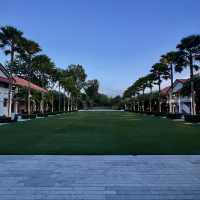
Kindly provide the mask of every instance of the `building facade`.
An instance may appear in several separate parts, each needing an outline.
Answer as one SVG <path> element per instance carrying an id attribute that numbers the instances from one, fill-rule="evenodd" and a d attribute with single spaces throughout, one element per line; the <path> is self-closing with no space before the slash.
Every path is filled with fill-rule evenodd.
<path id="1" fill-rule="evenodd" d="M 169 109 L 170 112 L 175 113 L 190 114 L 191 112 L 191 96 L 189 93 L 188 96 L 182 96 L 181 93 L 181 89 L 183 88 L 184 84 L 188 82 L 190 80 L 186 79 L 178 79 L 174 82 L 172 90 L 171 87 L 167 87 L 165 88 L 161 91 L 163 96 L 166 97 L 167 101 L 166 101 L 168 105 Z"/>
<path id="2" fill-rule="evenodd" d="M 37 91 L 41 93 L 45 93 L 49 92 L 45 89 L 24 79 L 17 77 L 15 77 L 9 78 L 9 75 L 6 69 L 1 65 L 0 66 L 0 116 L 9 116 L 9 91 L 9 84 L 11 80 L 12 82 L 12 91 L 10 95 L 11 97 L 11 109 L 10 107 L 11 112 L 11 116 L 13 119 L 15 115 L 18 114 L 27 112 L 27 108 L 25 96 L 22 100 L 22 98 L 17 98 L 17 95 L 19 88 L 23 88 L 27 89 L 29 86 L 31 90 L 33 90 Z M 34 101 L 31 102 L 33 102 L 32 105 L 33 111 L 35 108 Z"/>

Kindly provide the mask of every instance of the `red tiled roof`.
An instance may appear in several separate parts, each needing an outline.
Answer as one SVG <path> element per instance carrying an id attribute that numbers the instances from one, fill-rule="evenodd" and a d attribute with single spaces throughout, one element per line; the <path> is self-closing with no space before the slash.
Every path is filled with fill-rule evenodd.
<path id="1" fill-rule="evenodd" d="M 15 85 L 28 88 L 29 87 L 34 90 L 46 93 L 49 91 L 35 84 L 24 79 L 18 77 L 14 77 L 15 83 Z"/>
<path id="2" fill-rule="evenodd" d="M 21 78 L 17 77 L 13 77 L 14 84 L 13 82 L 13 84 L 17 86 L 28 88 L 29 87 L 33 90 L 34 90 L 41 92 L 46 93 L 49 91 L 33 83 Z M 9 83 L 9 79 L 4 77 L 0 77 L 0 82 L 7 83 L 7 84 Z"/>
<path id="3" fill-rule="evenodd" d="M 0 78 L 0 82 L 7 83 L 9 83 L 9 79 L 1 76 Z"/>
<path id="4" fill-rule="evenodd" d="M 176 79 L 175 83 L 176 81 L 184 84 L 184 83 L 188 82 L 189 79 Z"/>
<path id="5" fill-rule="evenodd" d="M 161 90 L 161 94 L 163 95 L 167 95 L 169 90 L 171 87 L 169 86 L 167 87 L 166 87 Z"/>

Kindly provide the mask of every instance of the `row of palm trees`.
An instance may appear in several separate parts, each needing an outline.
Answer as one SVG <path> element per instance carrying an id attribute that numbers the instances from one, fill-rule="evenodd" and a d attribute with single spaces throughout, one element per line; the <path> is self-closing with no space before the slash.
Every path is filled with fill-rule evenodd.
<path id="1" fill-rule="evenodd" d="M 162 55 L 159 62 L 154 64 L 150 69 L 150 73 L 145 76 L 140 78 L 131 85 L 124 93 L 124 97 L 132 97 L 136 100 L 138 96 L 142 94 L 144 97 L 145 88 L 149 88 L 150 91 L 149 96 L 149 109 L 151 113 L 152 109 L 152 89 L 154 85 L 158 85 L 158 92 L 159 112 L 161 112 L 161 84 L 163 80 L 170 79 L 171 84 L 170 86 L 171 90 L 170 95 L 170 100 L 172 97 L 172 91 L 174 80 L 174 71 L 180 73 L 182 72 L 184 68 L 189 68 L 190 74 L 190 83 L 191 105 L 191 114 L 195 115 L 196 113 L 195 99 L 194 78 L 194 71 L 199 69 L 200 53 L 200 35 L 190 35 L 190 36 L 183 38 L 180 42 L 176 47 L 176 51 L 172 51 Z M 172 104 L 170 103 L 170 107 L 169 111 L 172 112 Z M 144 109 L 144 100 L 143 102 L 143 111 Z"/>
<path id="2" fill-rule="evenodd" d="M 42 53 L 42 49 L 38 43 L 25 37 L 23 32 L 14 27 L 10 26 L 4 26 L 0 28 L 0 48 L 5 54 L 9 59 L 6 62 L 5 66 L 9 73 L 9 79 L 8 110 L 8 116 L 11 116 L 11 110 L 13 95 L 13 82 L 12 80 L 13 76 L 18 76 L 30 81 L 27 90 L 27 107 L 28 115 L 32 114 L 31 113 L 31 98 L 33 98 L 33 92 L 31 92 L 30 82 L 36 83 L 42 87 L 49 89 L 49 95 L 45 95 L 44 93 L 41 93 L 41 107 L 40 111 L 44 113 L 44 108 L 45 96 L 51 96 L 51 111 L 54 111 L 54 91 L 57 87 L 59 91 L 59 113 L 62 109 L 64 111 L 77 109 L 77 102 L 82 88 L 87 76 L 84 69 L 81 65 L 71 65 L 64 69 L 59 68 L 55 66 L 54 62 L 46 55 Z M 64 98 L 63 109 L 61 107 L 61 96 Z M 66 107 L 66 95 L 67 97 L 67 110 Z M 63 94 L 61 95 L 61 90 Z"/>

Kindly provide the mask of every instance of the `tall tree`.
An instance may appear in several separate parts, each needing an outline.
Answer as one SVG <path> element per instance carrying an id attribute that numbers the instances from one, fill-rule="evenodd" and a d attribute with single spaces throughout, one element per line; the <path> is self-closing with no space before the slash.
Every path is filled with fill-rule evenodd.
<path id="1" fill-rule="evenodd" d="M 162 79 L 168 79 L 170 75 L 168 66 L 166 64 L 162 63 L 157 63 L 153 65 L 151 71 L 154 74 L 155 78 L 155 79 L 157 82 L 159 90 L 159 112 L 161 112 L 161 87 Z"/>
<path id="2" fill-rule="evenodd" d="M 174 71 L 179 72 L 179 74 L 182 70 L 181 67 L 176 65 L 177 63 L 178 58 L 180 53 L 175 51 L 173 51 L 166 53 L 167 54 L 161 56 L 161 58 L 160 62 L 164 64 L 168 65 L 169 71 L 169 76 L 171 84 L 170 89 L 170 93 L 169 97 L 170 101 L 169 104 L 170 108 L 169 112 L 172 113 L 173 111 L 172 106 L 173 108 L 172 99 L 173 88 L 174 78 Z"/>
<path id="3" fill-rule="evenodd" d="M 85 92 L 89 98 L 89 101 L 92 106 L 94 102 L 96 97 L 97 97 L 99 88 L 99 84 L 98 80 L 94 79 L 95 80 L 88 80 L 85 85 L 84 88 Z"/>
<path id="4" fill-rule="evenodd" d="M 71 76 L 73 79 L 75 84 L 75 88 L 73 93 L 73 97 L 71 97 L 71 101 L 75 100 L 75 107 L 77 107 L 77 103 L 78 101 L 79 95 L 85 84 L 85 82 L 87 75 L 85 72 L 85 71 L 82 65 L 76 64 L 78 65 L 71 64 L 73 65 L 69 65 L 67 71 L 68 76 Z"/>
<path id="5" fill-rule="evenodd" d="M 59 95 L 59 100 L 58 105 L 59 103 L 58 108 L 59 112 L 61 112 L 61 83 L 64 78 L 64 77 L 66 74 L 66 73 L 63 69 L 59 68 L 58 67 L 56 74 L 56 79 L 58 83 Z"/>
<path id="6" fill-rule="evenodd" d="M 147 75 L 146 78 L 147 86 L 150 90 L 149 101 L 149 111 L 152 112 L 152 90 L 155 79 L 155 75 L 152 73 L 151 73 Z"/>
<path id="7" fill-rule="evenodd" d="M 57 68 L 52 68 L 52 70 L 50 70 L 49 75 L 50 75 L 49 84 L 50 91 L 49 92 L 51 96 L 51 112 L 54 112 L 54 94 L 55 94 L 54 90 L 53 90 L 58 80 L 57 73 Z"/>
<path id="8" fill-rule="evenodd" d="M 179 49 L 179 57 L 177 61 L 177 66 L 181 68 L 182 69 L 185 67 L 189 67 L 190 71 L 190 81 L 191 99 L 191 112 L 193 115 L 196 114 L 195 98 L 194 81 L 194 69 L 198 70 L 197 69 L 200 67 L 195 64 L 195 60 L 197 60 L 200 56 L 200 35 L 192 35 L 182 39 L 181 41 L 177 46 L 178 51 Z"/>
<path id="9" fill-rule="evenodd" d="M 76 93 L 75 92 L 75 85 L 74 80 L 72 76 L 65 76 L 68 74 L 64 74 L 63 77 L 62 81 L 61 79 L 61 84 L 64 90 L 64 98 L 63 96 L 64 100 L 63 107 L 64 113 L 66 110 L 66 100 L 65 102 L 66 96 L 66 92 L 67 94 L 68 100 L 67 107 L 67 111 L 68 111 L 72 110 L 70 108 L 70 99 L 72 98 L 72 94 Z"/>
<path id="10" fill-rule="evenodd" d="M 47 55 L 36 55 L 32 60 L 32 64 L 34 72 L 38 80 L 37 80 L 43 88 L 48 88 L 49 82 L 51 81 L 49 81 L 51 77 L 52 70 L 54 69 L 55 65 Z M 42 92 L 41 94 L 40 110 L 43 114 L 44 112 L 44 95 Z"/>
<path id="11" fill-rule="evenodd" d="M 9 72 L 10 76 L 9 79 L 10 79 L 9 83 L 8 102 L 8 114 L 9 118 L 11 115 L 12 97 L 12 68 L 14 64 L 15 54 L 19 52 L 20 48 L 19 45 L 22 38 L 23 32 L 22 32 L 14 27 L 10 26 L 4 26 L 0 28 L 0 48 L 4 49 L 5 55 L 10 55 L 10 61 L 8 67 Z"/>
<path id="12" fill-rule="evenodd" d="M 144 104 L 145 99 L 144 98 L 145 94 L 145 90 L 147 87 L 147 81 L 148 81 L 146 76 L 139 78 L 135 83 L 135 84 L 139 91 L 142 91 L 142 110 L 144 113 L 145 107 L 145 102 Z"/>
<path id="13" fill-rule="evenodd" d="M 20 56 L 23 61 L 24 61 L 26 69 L 25 70 L 27 75 L 26 79 L 28 80 L 28 100 L 27 104 L 28 110 L 28 115 L 32 114 L 31 113 L 31 92 L 30 83 L 33 71 L 32 73 L 33 66 L 32 68 L 32 60 L 35 55 L 41 51 L 39 44 L 31 40 L 29 40 L 25 38 L 23 38 L 20 43 L 20 51 L 21 49 Z"/>

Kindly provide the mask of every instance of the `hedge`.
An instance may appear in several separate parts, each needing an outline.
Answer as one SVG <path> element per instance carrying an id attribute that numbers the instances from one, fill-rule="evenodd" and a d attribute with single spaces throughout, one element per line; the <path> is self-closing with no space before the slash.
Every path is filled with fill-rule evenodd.
<path id="1" fill-rule="evenodd" d="M 186 122 L 191 122 L 196 123 L 200 122 L 200 115 L 199 114 L 197 115 L 185 115 L 184 118 Z"/>

